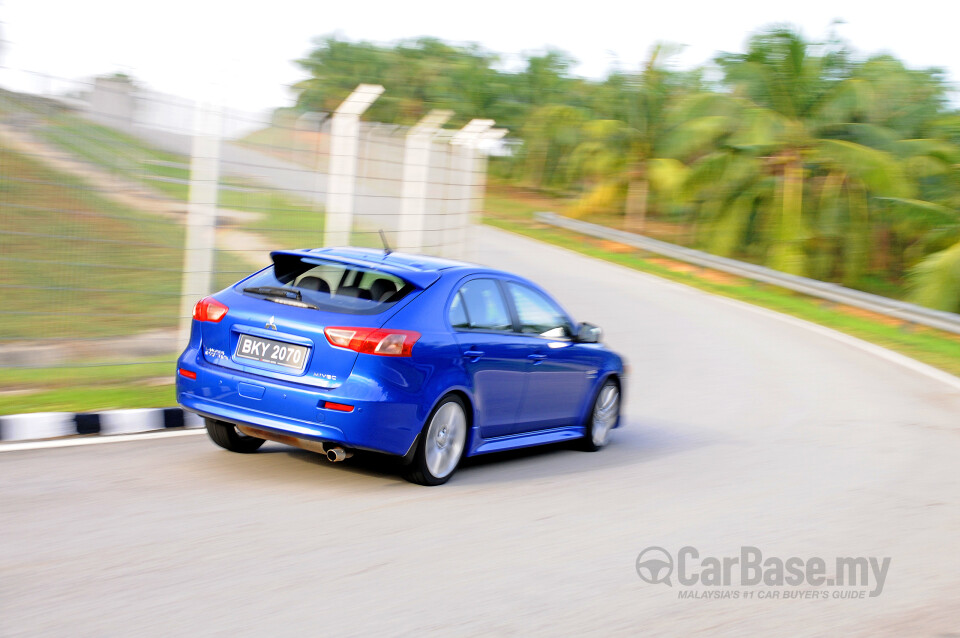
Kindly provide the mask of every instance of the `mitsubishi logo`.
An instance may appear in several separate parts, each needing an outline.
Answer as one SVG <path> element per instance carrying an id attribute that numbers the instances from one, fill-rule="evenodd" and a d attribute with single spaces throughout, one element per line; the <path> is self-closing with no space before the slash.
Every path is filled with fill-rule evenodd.
<path id="1" fill-rule="evenodd" d="M 278 330 L 277 326 L 275 322 L 275 316 L 271 316 L 267 323 L 265 324 L 265 328 L 270 329 L 276 331 Z"/>

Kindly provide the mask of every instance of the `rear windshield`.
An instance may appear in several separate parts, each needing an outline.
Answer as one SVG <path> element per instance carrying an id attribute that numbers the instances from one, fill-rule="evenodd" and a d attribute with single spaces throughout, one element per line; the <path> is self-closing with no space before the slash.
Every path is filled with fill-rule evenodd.
<path id="1" fill-rule="evenodd" d="M 416 290 L 415 286 L 394 275 L 377 270 L 320 258 L 277 255 L 273 265 L 241 283 L 237 287 L 245 294 L 291 305 L 304 305 L 322 310 L 351 314 L 374 314 L 384 311 Z"/>

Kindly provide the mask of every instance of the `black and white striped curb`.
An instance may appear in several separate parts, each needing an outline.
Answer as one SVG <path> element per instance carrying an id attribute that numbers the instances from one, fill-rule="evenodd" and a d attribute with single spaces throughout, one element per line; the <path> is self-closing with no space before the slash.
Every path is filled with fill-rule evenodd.
<path id="1" fill-rule="evenodd" d="M 17 441 L 45 439 L 76 435 L 99 435 L 126 434 L 174 428 L 194 428 L 203 426 L 203 421 L 199 416 L 179 408 L 148 408 L 140 409 L 111 410 L 93 413 L 52 412 L 30 413 L 0 416 L 0 441 Z"/>

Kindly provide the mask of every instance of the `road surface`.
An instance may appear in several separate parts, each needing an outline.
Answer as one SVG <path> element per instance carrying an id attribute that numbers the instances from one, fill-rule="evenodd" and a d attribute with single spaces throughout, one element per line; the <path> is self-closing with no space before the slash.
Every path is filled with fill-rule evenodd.
<path id="1" fill-rule="evenodd" d="M 625 354 L 631 365 L 624 426 L 606 449 L 594 455 L 560 447 L 469 462 L 445 487 L 425 488 L 405 483 L 383 459 L 366 457 L 333 466 L 316 455 L 268 443 L 259 455 L 232 455 L 199 436 L 0 454 L 0 636 L 215 635 L 704 635 L 953 635 L 960 627 L 960 471 L 960 389 L 857 347 L 762 311 L 493 229 L 481 228 L 476 235 L 480 259 L 530 276 L 556 294 L 576 317 L 604 326 L 607 342 Z M 890 557 L 882 594 L 862 599 L 759 599 L 768 591 L 863 592 L 863 588 L 685 586 L 647 583 L 639 578 L 634 561 L 647 546 L 695 547 L 702 556 L 735 557 L 743 546 L 757 546 L 767 558 Z M 680 591 L 738 591 L 740 597 L 716 600 L 679 598 Z"/>

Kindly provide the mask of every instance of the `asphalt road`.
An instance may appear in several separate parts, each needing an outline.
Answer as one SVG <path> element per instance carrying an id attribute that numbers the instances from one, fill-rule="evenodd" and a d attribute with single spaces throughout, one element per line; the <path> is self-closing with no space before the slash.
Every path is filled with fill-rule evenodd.
<path id="1" fill-rule="evenodd" d="M 367 457 L 332 466 L 315 455 L 268 443 L 259 455 L 241 456 L 221 450 L 201 436 L 0 454 L 0 636 L 259 635 L 768 635 L 955 635 L 960 627 L 960 431 L 960 389 L 793 322 L 614 266 L 483 227 L 476 234 L 480 258 L 543 282 L 579 319 L 598 323 L 631 364 L 625 423 L 608 448 L 594 455 L 560 447 L 468 463 L 445 487 L 425 488 L 405 483 L 384 460 Z M 758 547 L 765 557 L 823 557 L 830 577 L 835 556 L 891 558 L 881 595 L 862 599 L 760 599 L 761 592 L 865 592 L 872 587 L 708 587 L 644 583 L 634 567 L 638 555 L 647 546 L 694 547 L 704 556 L 737 556 L 742 545 Z M 685 599 L 678 593 L 738 591 L 737 599 Z"/>

